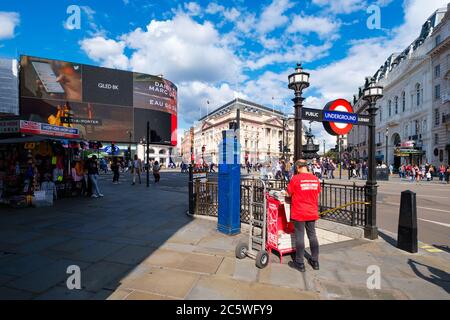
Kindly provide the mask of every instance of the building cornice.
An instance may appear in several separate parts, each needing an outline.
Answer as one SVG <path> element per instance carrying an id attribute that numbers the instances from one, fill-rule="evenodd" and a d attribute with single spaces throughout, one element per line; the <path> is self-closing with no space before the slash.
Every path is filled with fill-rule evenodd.
<path id="1" fill-rule="evenodd" d="M 450 36 L 447 36 L 440 44 L 436 46 L 431 50 L 430 50 L 428 54 L 432 57 L 433 57 L 441 53 L 443 53 L 441 52 L 450 48 Z"/>

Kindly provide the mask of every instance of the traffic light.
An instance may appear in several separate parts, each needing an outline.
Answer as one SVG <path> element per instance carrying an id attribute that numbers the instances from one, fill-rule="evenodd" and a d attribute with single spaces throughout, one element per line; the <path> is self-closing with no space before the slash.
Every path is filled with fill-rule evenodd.
<path id="1" fill-rule="evenodd" d="M 283 151 L 282 141 L 280 139 L 279 144 L 279 152 L 282 153 Z"/>

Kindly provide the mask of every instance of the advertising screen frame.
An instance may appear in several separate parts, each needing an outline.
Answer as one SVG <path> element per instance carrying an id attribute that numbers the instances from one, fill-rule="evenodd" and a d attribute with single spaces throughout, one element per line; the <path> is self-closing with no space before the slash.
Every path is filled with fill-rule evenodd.
<path id="1" fill-rule="evenodd" d="M 138 132 L 143 132 L 143 128 L 136 128 L 137 123 L 142 127 L 142 121 L 135 122 L 135 114 L 141 110 L 154 110 L 156 115 L 160 114 L 162 119 L 149 119 L 150 123 L 160 123 L 167 120 L 161 127 L 151 128 L 157 136 L 163 136 L 162 141 L 151 141 L 151 144 L 177 146 L 177 136 L 178 88 L 174 83 L 160 76 L 153 75 L 137 72 L 108 68 L 58 59 L 45 58 L 22 54 L 19 58 L 19 111 L 21 116 L 29 117 L 26 120 L 35 120 L 40 119 L 44 122 L 53 125 L 60 125 L 66 127 L 78 128 L 84 140 L 96 140 L 105 142 L 138 143 L 142 137 L 134 136 Z M 105 74 L 119 73 L 132 80 L 130 86 L 125 82 L 125 92 L 129 98 L 125 99 L 127 106 L 104 100 L 107 95 L 99 98 L 95 101 L 87 101 L 85 97 L 93 96 L 86 93 L 87 88 L 85 84 L 83 71 L 86 67 L 90 71 L 98 69 L 100 74 L 102 70 L 106 70 Z M 87 110 L 93 109 L 97 106 L 108 106 L 112 108 L 126 108 L 130 110 L 132 120 L 126 135 L 115 135 L 110 132 L 115 132 L 114 127 L 106 130 L 109 134 L 102 135 L 101 127 L 106 128 L 114 123 L 120 123 L 122 117 L 115 119 L 105 119 L 105 114 L 101 113 L 97 118 L 92 118 L 92 113 L 76 113 L 71 109 L 71 104 L 76 106 L 85 105 Z M 148 106 L 141 103 L 138 107 L 134 102 L 135 92 L 135 78 L 143 78 L 151 79 L 147 81 L 159 81 L 164 84 L 164 95 L 152 95 L 150 91 L 147 98 L 159 101 L 158 107 L 152 108 L 150 101 Z M 114 90 L 123 85 L 114 84 L 115 77 L 103 82 L 99 90 L 106 89 Z M 33 110 L 31 99 L 39 100 L 36 105 L 46 105 L 45 110 L 41 109 Z M 90 135 L 94 137 L 87 128 L 87 126 L 94 127 L 99 132 L 94 139 L 90 139 Z M 74 76 L 76 85 L 80 79 L 81 85 L 70 87 L 70 76 Z M 36 68 L 32 65 L 33 61 L 37 61 L 41 64 Z M 132 131 L 132 139 L 129 138 L 129 131 Z M 66 81 L 65 75 L 69 75 L 69 81 Z M 109 103 L 98 102 L 98 99 L 105 102 Z M 169 127 L 171 132 L 166 132 Z"/>

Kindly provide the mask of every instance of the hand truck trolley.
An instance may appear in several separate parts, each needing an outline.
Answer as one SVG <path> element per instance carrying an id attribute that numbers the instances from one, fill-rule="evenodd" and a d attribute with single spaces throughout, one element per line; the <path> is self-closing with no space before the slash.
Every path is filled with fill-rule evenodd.
<path id="1" fill-rule="evenodd" d="M 255 185 L 249 186 L 250 194 L 250 208 L 249 235 L 248 242 L 240 242 L 236 247 L 235 252 L 236 258 L 241 259 L 245 258 L 247 256 L 255 260 L 255 266 L 261 269 L 267 266 L 269 261 L 269 256 L 266 250 L 266 221 L 267 217 L 266 194 L 266 184 L 261 178 L 262 188 L 262 197 L 259 198 L 260 201 L 255 201 Z M 259 210 L 254 210 L 254 208 Z"/>

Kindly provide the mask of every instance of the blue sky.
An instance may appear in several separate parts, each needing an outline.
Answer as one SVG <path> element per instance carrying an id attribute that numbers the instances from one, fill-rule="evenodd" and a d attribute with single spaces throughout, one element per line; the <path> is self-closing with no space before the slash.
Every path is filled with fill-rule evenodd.
<path id="1" fill-rule="evenodd" d="M 402 50 L 418 36 L 423 22 L 439 7 L 447 6 L 445 0 L 280 0 L 184 1 L 166 0 L 154 1 L 132 0 L 88 1 L 65 0 L 45 1 L 12 1 L 2 0 L 0 4 L 0 57 L 10 57 L 25 54 L 163 75 L 179 87 L 179 104 L 180 130 L 185 129 L 206 112 L 208 100 L 212 109 L 236 97 L 243 97 L 288 112 L 292 112 L 292 93 L 286 88 L 287 76 L 298 61 L 311 73 L 311 86 L 305 93 L 307 106 L 321 108 L 329 100 L 342 97 L 350 99 L 364 81 L 364 77 L 373 74 L 391 53 Z M 80 29 L 70 30 L 67 26 L 67 8 L 71 5 L 79 6 L 81 13 Z M 381 29 L 368 29 L 367 21 L 371 14 L 366 11 L 371 5 L 377 5 L 380 10 Z M 325 138 L 331 147 L 335 139 L 323 133 L 320 124 L 314 124 L 313 129 L 318 139 Z"/>

